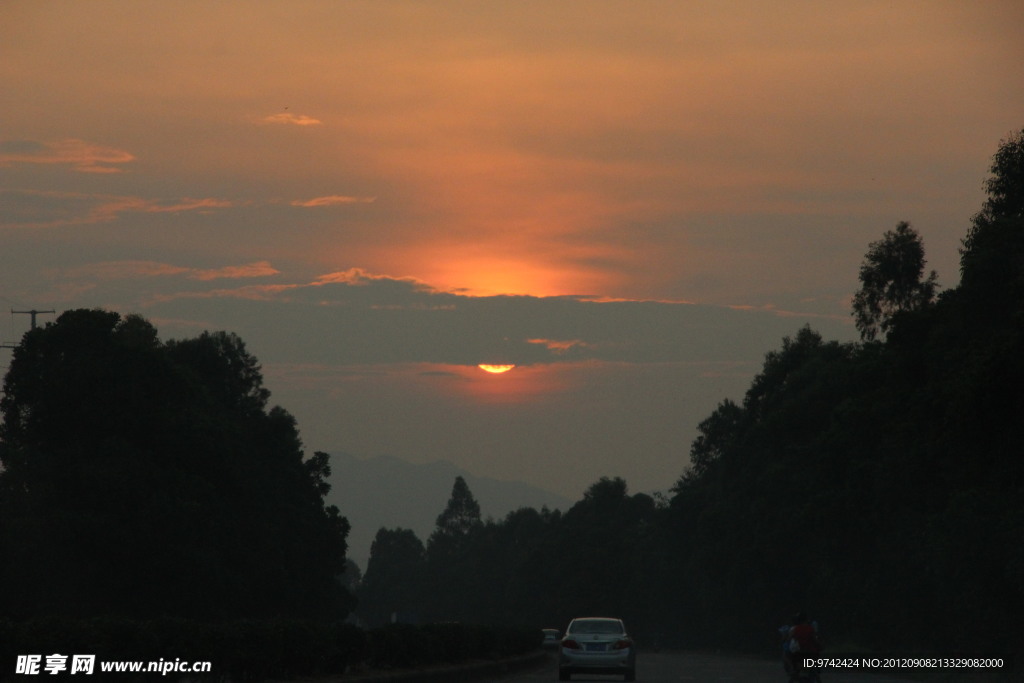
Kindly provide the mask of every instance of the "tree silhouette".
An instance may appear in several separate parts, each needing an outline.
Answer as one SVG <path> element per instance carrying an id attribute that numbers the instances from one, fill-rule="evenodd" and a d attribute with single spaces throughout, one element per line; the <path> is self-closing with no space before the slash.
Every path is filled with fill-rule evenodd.
<path id="1" fill-rule="evenodd" d="M 369 625 L 376 626 L 388 623 L 393 620 L 417 620 L 423 601 L 423 593 L 425 586 L 425 547 L 412 530 L 399 528 L 393 529 L 380 528 L 377 533 L 371 547 L 367 568 L 359 590 L 359 615 Z"/>
<path id="2" fill-rule="evenodd" d="M 992 176 L 983 183 L 988 195 L 980 212 L 974 216 L 971 228 L 963 241 L 965 250 L 969 252 L 979 232 L 984 231 L 985 227 L 998 220 L 1024 217 L 1024 128 L 1001 142 L 989 169 Z"/>
<path id="3" fill-rule="evenodd" d="M 55 615 L 170 616 L 200 618 L 280 616 L 343 618 L 352 604 L 339 580 L 344 570 L 348 524 L 336 508 L 323 505 L 328 465 L 324 454 L 305 462 L 294 418 L 280 407 L 269 408 L 258 363 L 235 334 L 207 333 L 193 339 L 161 343 L 153 326 L 139 316 L 85 309 L 65 312 L 55 322 L 28 332 L 17 348 L 4 382 L 0 439 L 0 547 L 1 614 L 18 616 Z"/>
<path id="4" fill-rule="evenodd" d="M 922 280 L 925 264 L 923 243 L 918 233 L 906 222 L 900 222 L 894 231 L 886 231 L 882 240 L 869 244 L 869 250 L 861 267 L 859 276 L 862 286 L 854 296 L 852 313 L 862 339 L 868 341 L 874 340 L 878 335 L 887 333 L 892 327 L 895 319 L 900 313 L 924 309 L 934 301 L 937 286 L 935 270 Z"/>
<path id="5" fill-rule="evenodd" d="M 981 210 L 973 217 L 971 226 L 960 250 L 962 282 L 972 296 L 972 302 L 997 310 L 1024 295 L 1024 129 L 1003 140 L 989 168 L 992 175 L 985 183 L 988 196 Z"/>
<path id="6" fill-rule="evenodd" d="M 739 432 L 739 425 L 745 414 L 743 409 L 730 399 L 724 399 L 713 413 L 698 425 L 698 435 L 692 444 L 690 452 L 690 465 L 679 484 L 699 478 L 706 473 L 711 466 L 733 447 L 733 440 Z"/>
<path id="7" fill-rule="evenodd" d="M 477 558 L 473 554 L 473 544 L 483 527 L 480 515 L 480 507 L 462 476 L 456 476 L 450 498 L 445 508 L 437 518 L 435 531 L 431 534 L 427 544 L 428 571 L 434 590 L 430 598 L 430 611 L 434 620 L 470 620 L 476 611 L 473 604 L 476 591 L 485 589 L 481 584 L 482 578 L 477 568 Z"/>
<path id="8" fill-rule="evenodd" d="M 431 538 L 442 538 L 457 539 L 465 537 L 481 525 L 480 507 L 462 476 L 457 476 L 455 480 L 450 498 L 444 510 L 436 519 L 436 530 Z"/>

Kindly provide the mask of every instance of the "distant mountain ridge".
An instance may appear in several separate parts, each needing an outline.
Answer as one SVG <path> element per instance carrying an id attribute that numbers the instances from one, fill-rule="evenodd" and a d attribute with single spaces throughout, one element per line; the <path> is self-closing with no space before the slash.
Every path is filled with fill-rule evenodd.
<path id="1" fill-rule="evenodd" d="M 437 516 L 443 511 L 448 501 L 456 476 L 462 476 L 481 508 L 481 517 L 501 519 L 509 512 L 523 507 L 567 510 L 574 502 L 562 496 L 522 482 L 498 480 L 474 475 L 447 461 L 436 461 L 424 464 L 412 463 L 393 456 L 379 456 L 363 459 L 344 452 L 330 452 L 331 490 L 326 497 L 327 504 L 336 505 L 352 526 L 348 539 L 348 556 L 365 572 L 373 539 L 380 527 L 412 529 L 425 544 L 434 529 Z"/>

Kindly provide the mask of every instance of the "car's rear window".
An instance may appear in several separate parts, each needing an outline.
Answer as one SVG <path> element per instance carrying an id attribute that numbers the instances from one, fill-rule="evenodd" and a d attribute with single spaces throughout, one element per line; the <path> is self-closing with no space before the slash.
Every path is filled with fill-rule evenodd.
<path id="1" fill-rule="evenodd" d="M 585 633 L 614 634 L 623 633 L 623 628 L 620 622 L 614 620 L 598 619 L 592 620 L 577 620 L 572 623 L 569 630 L 572 633 Z"/>

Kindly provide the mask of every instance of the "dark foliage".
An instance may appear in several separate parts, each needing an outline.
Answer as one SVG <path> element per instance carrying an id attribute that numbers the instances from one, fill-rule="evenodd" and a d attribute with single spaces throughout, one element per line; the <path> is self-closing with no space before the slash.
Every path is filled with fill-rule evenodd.
<path id="1" fill-rule="evenodd" d="M 347 521 L 322 502 L 329 470 L 325 454 L 304 461 L 294 419 L 280 407 L 268 408 L 259 365 L 236 335 L 208 332 L 195 339 L 160 343 L 155 329 L 142 318 L 98 310 L 76 310 L 63 313 L 55 322 L 27 333 L 17 349 L 5 380 L 0 431 L 0 586 L 0 614 L 21 618 L 49 616 L 160 618 L 169 617 L 210 619 L 278 616 L 335 619 L 347 614 L 352 600 L 338 580 L 344 569 Z"/>
<path id="2" fill-rule="evenodd" d="M 909 312 L 919 311 L 932 304 L 938 286 L 936 272 L 932 271 L 924 280 L 924 246 L 917 232 L 905 221 L 899 223 L 894 231 L 886 231 L 882 240 L 872 243 L 858 274 L 862 285 L 853 298 L 853 315 L 862 339 L 870 341 L 890 330 L 899 315 Z"/>
<path id="3" fill-rule="evenodd" d="M 395 623 L 368 630 L 368 664 L 376 669 L 406 668 L 444 664 L 453 664 L 467 661 L 507 658 L 535 651 L 541 646 L 542 634 L 538 628 L 514 626 L 482 626 L 471 624 L 450 622 L 419 625 Z"/>
<path id="4" fill-rule="evenodd" d="M 375 627 L 395 621 L 418 622 L 425 608 L 425 580 L 426 558 L 423 544 L 410 529 L 382 529 L 378 531 L 371 547 L 371 556 L 364 576 L 358 590 L 358 595 L 361 605 L 360 616 L 365 624 Z"/>

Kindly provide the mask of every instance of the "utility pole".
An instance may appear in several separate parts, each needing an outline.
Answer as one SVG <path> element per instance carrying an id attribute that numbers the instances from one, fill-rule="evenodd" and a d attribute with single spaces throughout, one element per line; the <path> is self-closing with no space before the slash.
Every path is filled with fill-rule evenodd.
<path id="1" fill-rule="evenodd" d="M 37 326 L 36 318 L 37 314 L 56 313 L 52 310 L 43 311 L 34 309 L 27 311 L 17 311 L 12 309 L 11 314 L 27 314 L 31 315 L 31 329 L 35 330 Z M 0 348 L 14 349 L 18 345 L 8 342 L 0 343 Z"/>
<path id="2" fill-rule="evenodd" d="M 28 311 L 17 311 L 12 309 L 11 312 L 13 314 L 31 314 L 31 329 L 35 330 L 37 326 L 36 322 L 36 318 L 37 314 L 47 313 L 52 314 L 56 312 L 53 310 L 42 311 L 33 309 Z"/>

